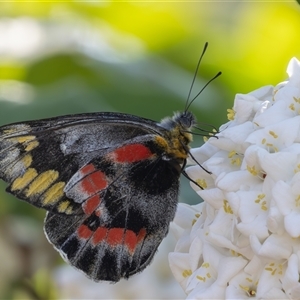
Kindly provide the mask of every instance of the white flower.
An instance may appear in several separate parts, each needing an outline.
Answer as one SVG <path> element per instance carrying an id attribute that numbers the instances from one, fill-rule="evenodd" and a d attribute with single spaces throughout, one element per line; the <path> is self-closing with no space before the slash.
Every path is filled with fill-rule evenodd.
<path id="1" fill-rule="evenodd" d="M 190 299 L 300 299 L 300 114 L 300 62 L 294 58 L 290 61 L 287 71 L 290 79 L 273 87 L 268 85 L 246 95 L 237 94 L 233 108 L 228 115 L 230 121 L 221 126 L 218 134 L 201 147 L 191 151 L 193 155 L 202 166 L 212 173 L 207 173 L 196 164 L 186 170 L 189 176 L 203 188 L 203 190 L 191 182 L 192 186 L 204 202 L 194 206 L 179 204 L 178 211 L 172 227 L 178 241 L 174 251 L 169 256 L 169 261 L 172 272 Z"/>

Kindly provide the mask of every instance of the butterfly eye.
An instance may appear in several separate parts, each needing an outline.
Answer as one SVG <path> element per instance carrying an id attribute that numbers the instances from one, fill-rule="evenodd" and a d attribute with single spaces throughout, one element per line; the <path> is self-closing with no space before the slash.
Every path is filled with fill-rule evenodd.
<path id="1" fill-rule="evenodd" d="M 190 112 L 189 111 L 185 111 L 175 116 L 174 121 L 179 124 L 185 130 L 192 128 L 196 123 L 196 119 L 194 115 Z"/>

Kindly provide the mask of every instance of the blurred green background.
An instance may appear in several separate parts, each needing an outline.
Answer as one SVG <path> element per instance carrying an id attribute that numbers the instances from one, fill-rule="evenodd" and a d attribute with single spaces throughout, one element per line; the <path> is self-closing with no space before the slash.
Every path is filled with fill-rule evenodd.
<path id="1" fill-rule="evenodd" d="M 199 121 L 219 126 L 226 121 L 226 108 L 232 108 L 235 93 L 247 93 L 264 85 L 277 84 L 287 77 L 285 71 L 290 58 L 294 56 L 300 58 L 299 34 L 300 22 L 300 8 L 295 1 L 253 2 L 146 2 L 142 1 L 124 2 L 115 1 L 76 2 L 70 1 L 42 2 L 0 2 L 0 125 L 13 122 L 76 113 L 100 111 L 116 111 L 129 113 L 156 120 L 172 114 L 174 110 L 183 110 L 199 56 L 205 42 L 209 42 L 209 47 L 202 62 L 192 94 L 196 94 L 207 81 L 220 71 L 224 74 L 208 86 L 191 108 Z M 174 240 L 164 244 L 163 256 L 158 258 L 159 264 L 154 264 L 142 274 L 134 277 L 127 282 L 113 285 L 91 283 L 80 274 L 67 268 L 43 236 L 42 227 L 44 212 L 18 200 L 4 192 L 6 184 L 0 184 L 0 299 L 38 299 L 85 298 L 102 299 L 115 298 L 146 299 L 151 298 L 172 299 L 185 297 L 168 272 L 167 253 L 172 247 Z M 180 201 L 196 203 L 200 200 L 184 180 Z M 194 146 L 201 146 L 201 139 L 196 139 Z"/>

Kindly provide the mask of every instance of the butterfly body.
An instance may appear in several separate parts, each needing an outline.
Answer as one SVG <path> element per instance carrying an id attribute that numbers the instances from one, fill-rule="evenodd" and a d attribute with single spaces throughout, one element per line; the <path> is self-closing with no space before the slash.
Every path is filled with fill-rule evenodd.
<path id="1" fill-rule="evenodd" d="M 162 120 L 160 123 L 132 115 L 106 112 L 64 116 L 48 119 L 12 124 L 0 127 L 0 177 L 9 184 L 7 191 L 21 199 L 48 211 L 45 221 L 45 232 L 48 239 L 60 253 L 64 259 L 95 281 L 104 280 L 115 282 L 141 271 L 150 263 L 159 245 L 168 232 L 169 223 L 173 220 L 177 207 L 180 174 L 189 152 L 189 145 L 192 140 L 190 131 L 195 124 L 195 117 L 187 111 Z"/>

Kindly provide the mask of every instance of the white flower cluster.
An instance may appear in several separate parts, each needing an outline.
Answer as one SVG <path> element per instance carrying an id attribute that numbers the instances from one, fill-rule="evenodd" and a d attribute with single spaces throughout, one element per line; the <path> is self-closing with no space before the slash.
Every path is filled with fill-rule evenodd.
<path id="1" fill-rule="evenodd" d="M 217 138 L 213 137 L 201 147 L 191 151 L 196 160 L 213 174 L 209 174 L 196 165 L 188 168 L 187 172 L 190 177 L 202 186 L 202 190 L 194 184 L 191 184 L 204 202 L 194 206 L 179 204 L 177 215 L 171 227 L 178 240 L 175 250 L 169 254 L 169 261 L 172 272 L 190 299 L 300 299 L 300 123 L 300 62 L 293 57 L 288 66 L 289 80 L 279 84 L 275 87 L 265 86 L 246 95 L 240 94 L 236 95 L 233 109 L 229 111 L 229 122 L 220 128 Z"/>

